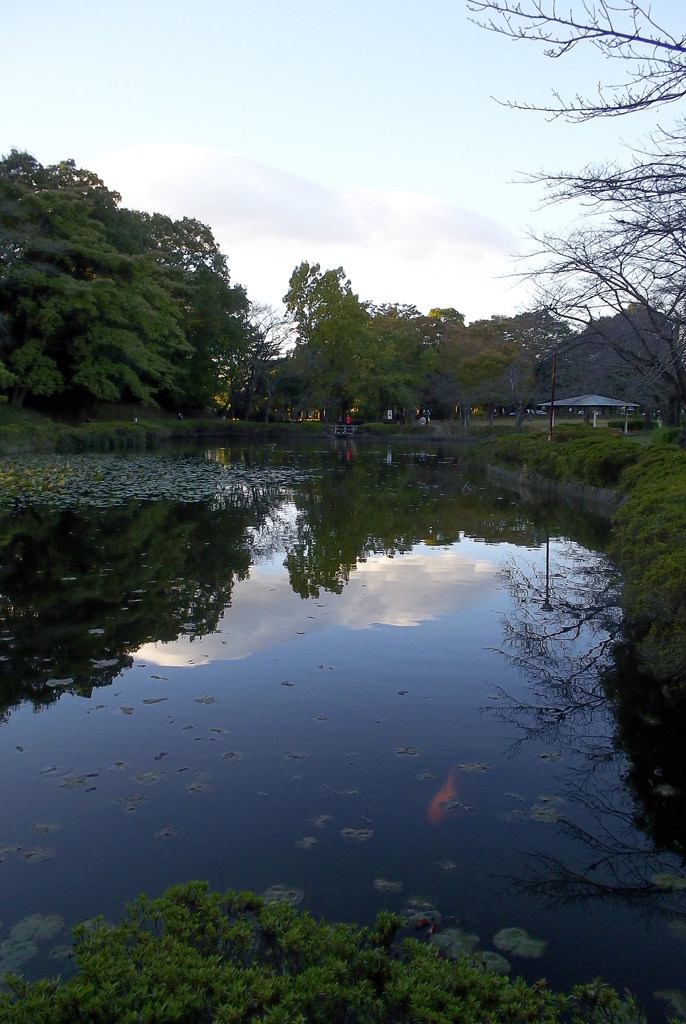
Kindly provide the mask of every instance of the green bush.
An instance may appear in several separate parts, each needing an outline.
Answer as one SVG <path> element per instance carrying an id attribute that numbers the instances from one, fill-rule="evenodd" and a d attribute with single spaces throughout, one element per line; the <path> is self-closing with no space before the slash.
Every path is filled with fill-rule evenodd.
<path id="1" fill-rule="evenodd" d="M 383 911 L 372 929 L 319 922 L 283 903 L 265 903 L 250 893 L 210 893 L 205 882 L 192 882 L 171 889 L 159 899 L 138 898 L 123 922 L 112 928 L 99 921 L 92 928 L 78 927 L 75 955 L 78 972 L 66 981 L 46 979 L 30 984 L 8 975 L 9 990 L 0 994 L 0 1024 L 135 1024 L 265 1022 L 272 1024 L 411 1022 L 415 1024 L 518 1024 L 525 1021 L 551 1024 L 558 1021 L 636 1024 L 643 1020 L 631 998 L 623 999 L 600 981 L 578 987 L 569 995 L 555 994 L 542 982 L 529 986 L 523 981 L 488 972 L 478 960 L 440 958 L 436 947 L 411 939 L 393 945 L 402 918 Z"/>
<path id="2" fill-rule="evenodd" d="M 618 429 L 624 432 L 625 424 L 629 432 L 644 430 L 650 430 L 654 429 L 655 424 L 651 421 L 646 422 L 643 417 L 635 417 L 627 419 L 626 424 L 624 418 L 610 420 L 606 423 L 609 428 Z"/>

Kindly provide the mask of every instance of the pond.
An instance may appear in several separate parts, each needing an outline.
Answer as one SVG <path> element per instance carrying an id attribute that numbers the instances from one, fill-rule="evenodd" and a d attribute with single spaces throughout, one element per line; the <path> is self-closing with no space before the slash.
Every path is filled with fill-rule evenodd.
<path id="1" fill-rule="evenodd" d="M 43 481 L 19 489 L 0 504 L 0 772 L 4 782 L 0 823 L 0 970 L 19 970 L 27 977 L 70 972 L 70 927 L 97 914 L 116 921 L 139 892 L 156 895 L 172 884 L 200 877 L 218 889 L 249 889 L 298 904 L 318 918 L 371 923 L 382 908 L 404 914 L 408 932 L 453 954 L 460 949 L 486 951 L 493 967 L 561 988 L 598 976 L 637 993 L 652 1021 L 685 1008 L 686 921 L 684 709 L 639 675 L 622 636 L 615 573 L 605 554 L 608 524 L 567 507 L 533 505 L 462 470 L 460 450 L 378 446 L 331 440 L 307 446 L 251 447 L 27 460 Z"/>

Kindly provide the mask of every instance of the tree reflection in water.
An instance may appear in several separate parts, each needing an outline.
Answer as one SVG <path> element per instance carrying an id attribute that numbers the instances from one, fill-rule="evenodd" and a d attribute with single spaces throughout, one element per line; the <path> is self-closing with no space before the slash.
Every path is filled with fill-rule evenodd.
<path id="1" fill-rule="evenodd" d="M 573 816 L 561 818 L 556 825 L 571 841 L 579 859 L 538 851 L 527 856 L 523 875 L 510 880 L 519 890 L 554 905 L 591 900 L 628 901 L 650 914 L 686 919 L 686 878 L 683 867 L 686 848 L 686 758 L 678 738 L 684 734 L 686 703 L 678 691 L 659 690 L 654 680 L 641 676 L 622 631 L 618 578 L 603 556 L 546 538 L 544 568 L 512 563 L 500 575 L 512 595 L 517 614 L 503 621 L 504 640 L 500 653 L 528 679 L 525 698 L 496 689 L 489 709 L 518 730 L 513 749 L 537 741 L 573 756 L 574 764 L 561 777 L 566 801 L 576 810 Z"/>

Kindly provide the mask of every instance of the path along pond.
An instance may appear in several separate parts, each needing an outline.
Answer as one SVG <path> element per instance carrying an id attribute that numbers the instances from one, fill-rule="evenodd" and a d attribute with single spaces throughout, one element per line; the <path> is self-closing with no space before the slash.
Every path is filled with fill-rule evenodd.
<path id="1" fill-rule="evenodd" d="M 480 951 L 493 967 L 562 988 L 597 976 L 637 994 L 652 1021 L 684 1008 L 686 933 L 684 711 L 668 705 L 656 684 L 639 676 L 622 641 L 616 577 L 606 555 L 608 524 L 564 507 L 530 504 L 463 471 L 458 450 L 376 447 L 326 440 L 306 447 L 260 447 L 26 459 L 31 481 L 0 506 L 0 778 L 0 970 L 18 970 L 27 977 L 70 972 L 70 925 L 97 915 L 117 921 L 134 897 L 198 877 L 218 889 L 249 889 L 298 904 L 317 918 L 371 923 L 382 908 L 403 913 L 409 932 L 449 954 Z"/>

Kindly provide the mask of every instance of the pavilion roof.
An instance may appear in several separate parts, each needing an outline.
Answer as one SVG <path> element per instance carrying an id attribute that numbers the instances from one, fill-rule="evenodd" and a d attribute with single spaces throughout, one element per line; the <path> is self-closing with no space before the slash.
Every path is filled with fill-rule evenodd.
<path id="1" fill-rule="evenodd" d="M 623 400 L 615 399 L 594 394 L 588 394 L 569 398 L 557 400 L 553 403 L 555 407 L 594 407 L 637 408 L 637 404 Z M 551 402 L 541 403 L 541 405 L 550 406 Z"/>

